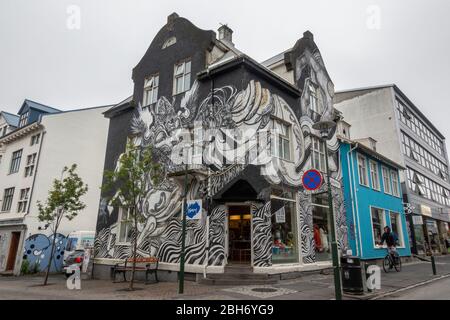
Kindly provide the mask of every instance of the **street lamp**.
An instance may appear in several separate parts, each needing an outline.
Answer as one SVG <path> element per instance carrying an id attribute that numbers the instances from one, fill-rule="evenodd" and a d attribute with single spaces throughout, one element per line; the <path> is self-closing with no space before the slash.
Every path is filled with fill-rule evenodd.
<path id="1" fill-rule="evenodd" d="M 335 222 L 333 206 L 333 201 L 331 188 L 330 175 L 330 171 L 328 159 L 328 150 L 327 141 L 329 138 L 329 134 L 332 129 L 336 126 L 336 123 L 332 121 L 319 121 L 313 125 L 313 129 L 320 131 L 321 138 L 324 142 L 325 154 L 326 169 L 327 179 L 328 199 L 329 209 L 330 223 L 331 233 L 331 246 L 333 266 L 334 273 L 335 295 L 336 300 L 342 300 L 341 283 L 339 264 L 339 260 L 338 249 L 336 239 Z"/>

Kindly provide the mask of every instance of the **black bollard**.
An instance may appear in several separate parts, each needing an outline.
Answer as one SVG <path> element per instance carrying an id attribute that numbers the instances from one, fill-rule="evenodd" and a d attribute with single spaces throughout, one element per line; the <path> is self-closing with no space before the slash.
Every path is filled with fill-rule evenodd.
<path id="1" fill-rule="evenodd" d="M 435 258 L 432 254 L 431 259 L 432 269 L 433 271 L 433 275 L 437 275 L 435 260 Z"/>

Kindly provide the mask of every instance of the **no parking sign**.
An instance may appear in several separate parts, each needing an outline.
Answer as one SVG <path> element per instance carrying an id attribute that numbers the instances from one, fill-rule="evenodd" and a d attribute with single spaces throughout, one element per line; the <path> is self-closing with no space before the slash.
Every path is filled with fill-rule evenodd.
<path id="1" fill-rule="evenodd" d="M 302 179 L 303 185 L 305 189 L 310 191 L 314 191 L 320 188 L 323 182 L 323 178 L 321 173 L 317 170 L 313 169 L 309 170 L 304 173 Z"/>

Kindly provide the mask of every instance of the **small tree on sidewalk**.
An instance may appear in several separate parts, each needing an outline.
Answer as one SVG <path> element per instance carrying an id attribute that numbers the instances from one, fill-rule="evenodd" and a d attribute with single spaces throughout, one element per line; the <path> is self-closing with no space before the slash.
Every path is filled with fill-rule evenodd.
<path id="1" fill-rule="evenodd" d="M 46 222 L 51 228 L 53 236 L 50 257 L 45 276 L 44 285 L 47 285 L 49 275 L 52 261 L 53 260 L 56 237 L 58 229 L 64 217 L 70 221 L 78 215 L 79 211 L 85 208 L 85 204 L 79 199 L 88 192 L 88 187 L 82 180 L 75 171 L 78 165 L 74 164 L 69 168 L 64 166 L 60 180 L 56 179 L 53 182 L 53 186 L 48 195 L 47 201 L 43 204 L 39 201 L 37 203 L 39 213 L 38 216 L 39 221 Z"/>
<path id="2" fill-rule="evenodd" d="M 137 241 L 139 234 L 138 223 L 144 223 L 146 218 L 143 208 L 143 203 L 147 194 L 154 185 L 158 185 L 162 179 L 162 168 L 160 164 L 155 161 L 150 147 L 143 148 L 135 146 L 132 142 L 127 142 L 126 151 L 120 156 L 117 168 L 113 171 L 106 170 L 104 176 L 103 191 L 107 193 L 114 191 L 113 196 L 109 197 L 113 205 L 127 210 L 128 216 L 128 222 L 132 224 L 134 234 L 131 238 L 132 242 L 132 272 L 129 287 L 129 291 L 134 290 L 134 282 L 136 266 L 137 250 Z"/>

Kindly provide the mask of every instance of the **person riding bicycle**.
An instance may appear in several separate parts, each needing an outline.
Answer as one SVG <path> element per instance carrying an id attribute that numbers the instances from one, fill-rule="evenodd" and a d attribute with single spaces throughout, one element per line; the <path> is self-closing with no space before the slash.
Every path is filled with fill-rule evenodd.
<path id="1" fill-rule="evenodd" d="M 385 228 L 384 226 L 384 232 L 381 238 L 380 246 L 381 244 L 382 246 L 385 241 L 388 248 L 388 251 L 392 258 L 392 261 L 395 261 L 397 253 L 396 248 L 397 243 L 398 239 L 397 235 L 393 232 L 391 231 L 390 227 L 386 226 Z M 390 268 L 392 269 L 393 266 L 391 264 Z"/>

